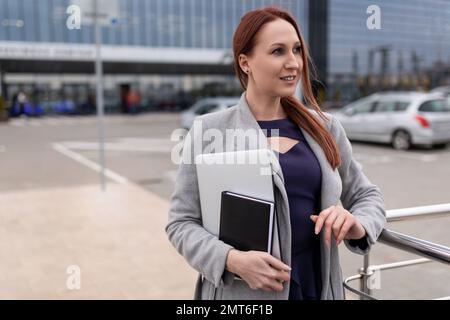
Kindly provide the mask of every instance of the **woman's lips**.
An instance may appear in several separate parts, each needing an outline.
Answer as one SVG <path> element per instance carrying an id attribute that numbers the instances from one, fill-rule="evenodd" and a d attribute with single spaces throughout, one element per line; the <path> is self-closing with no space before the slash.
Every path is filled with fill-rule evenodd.
<path id="1" fill-rule="evenodd" d="M 280 78 L 280 80 L 287 84 L 292 85 L 290 84 L 295 84 L 297 79 L 297 76 L 293 76 L 295 77 L 291 80 L 285 80 Z"/>

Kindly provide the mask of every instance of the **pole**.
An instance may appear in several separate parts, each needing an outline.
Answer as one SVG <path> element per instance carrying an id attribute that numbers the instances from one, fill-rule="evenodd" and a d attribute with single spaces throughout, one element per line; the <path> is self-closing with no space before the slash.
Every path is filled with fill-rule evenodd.
<path id="1" fill-rule="evenodd" d="M 103 75 L 101 55 L 101 37 L 99 19 L 100 10 L 99 5 L 100 0 L 94 0 L 94 11 L 95 31 L 96 53 L 95 69 L 96 75 L 96 96 L 97 114 L 98 124 L 99 146 L 99 160 L 101 169 L 100 172 L 100 177 L 101 191 L 106 191 L 105 164 L 104 139 L 104 126 L 103 122 L 104 114 L 103 89 Z"/>
<path id="2" fill-rule="evenodd" d="M 7 98 L 6 94 L 6 90 L 4 82 L 4 72 L 1 62 L 0 65 L 0 97 L 4 96 L 3 97 L 5 101 Z"/>
<path id="3" fill-rule="evenodd" d="M 360 280 L 360 291 L 361 291 L 369 295 L 371 295 L 370 283 L 371 277 L 372 275 L 373 277 L 373 271 L 370 270 L 370 267 L 369 254 L 365 254 L 363 260 L 363 266 L 360 270 L 361 277 Z M 361 295 L 360 300 L 364 300 L 368 299 L 362 296 Z"/>

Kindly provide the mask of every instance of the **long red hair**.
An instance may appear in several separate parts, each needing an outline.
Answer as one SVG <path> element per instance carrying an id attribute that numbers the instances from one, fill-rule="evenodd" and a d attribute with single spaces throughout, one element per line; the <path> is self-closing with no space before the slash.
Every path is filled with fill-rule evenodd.
<path id="1" fill-rule="evenodd" d="M 255 37 L 262 26 L 277 19 L 283 19 L 290 23 L 295 29 L 301 44 L 301 54 L 303 62 L 302 76 L 301 77 L 302 83 L 301 88 L 306 104 L 312 107 L 320 116 L 325 121 L 329 121 L 320 108 L 313 94 L 311 85 L 309 65 L 311 59 L 304 40 L 294 17 L 287 10 L 272 6 L 262 8 L 250 11 L 243 16 L 234 34 L 233 40 L 234 62 L 234 66 L 235 72 L 244 90 L 247 90 L 248 76 L 240 67 L 238 58 L 240 54 L 250 55 L 255 43 Z M 293 96 L 281 97 L 281 105 L 288 116 L 313 137 L 313 138 L 322 148 L 328 161 L 334 170 L 341 165 L 341 159 L 338 147 L 334 138 L 330 132 L 318 118 L 310 112 L 304 104 L 297 98 Z"/>

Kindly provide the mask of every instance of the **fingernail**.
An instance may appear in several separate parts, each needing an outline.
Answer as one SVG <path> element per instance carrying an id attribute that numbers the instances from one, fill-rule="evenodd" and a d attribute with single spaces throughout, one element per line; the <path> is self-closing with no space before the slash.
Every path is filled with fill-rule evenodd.
<path id="1" fill-rule="evenodd" d="M 316 228 L 315 230 L 315 234 L 317 235 L 318 234 L 318 230 Z"/>

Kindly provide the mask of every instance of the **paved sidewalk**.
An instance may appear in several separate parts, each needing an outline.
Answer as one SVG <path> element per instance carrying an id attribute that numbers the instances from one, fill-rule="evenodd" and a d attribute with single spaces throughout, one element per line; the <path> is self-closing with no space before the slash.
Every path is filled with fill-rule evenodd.
<path id="1" fill-rule="evenodd" d="M 196 273 L 175 250 L 169 242 L 164 229 L 167 221 L 168 202 L 153 194 L 133 184 L 120 185 L 109 182 L 107 192 L 102 193 L 97 185 L 0 193 L 0 299 L 192 299 Z M 375 294 L 385 299 L 426 299 L 447 296 L 449 291 L 449 271 L 447 266 L 434 263 L 383 273 L 382 291 L 376 290 Z M 447 245 L 449 217 L 445 218 L 406 222 L 388 226 L 395 230 Z M 371 256 L 371 264 L 389 263 L 419 257 L 377 244 Z M 361 265 L 362 257 L 351 253 L 344 249 L 341 253 L 341 261 L 345 277 L 355 273 Z M 66 284 L 71 275 L 66 272 L 69 266 L 78 266 L 81 271 L 81 290 L 69 290 Z M 357 298 L 347 291 L 347 299 Z"/>
<path id="2" fill-rule="evenodd" d="M 0 193 L 0 299 L 192 299 L 196 272 L 189 267 L 168 241 L 164 229 L 167 219 L 168 202 L 132 184 L 120 185 L 109 183 L 106 193 L 101 192 L 98 185 L 5 193 Z M 68 290 L 66 283 L 70 276 L 67 272 L 67 268 L 72 265 L 79 266 L 81 271 L 81 290 Z"/>

